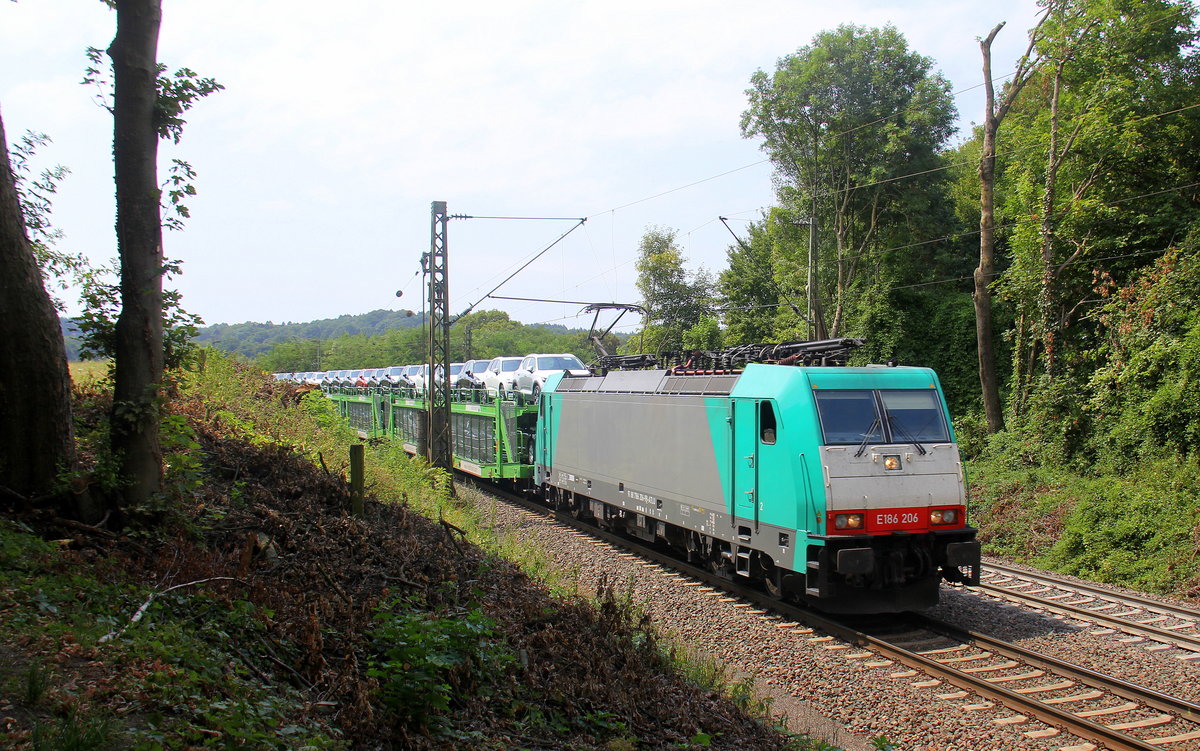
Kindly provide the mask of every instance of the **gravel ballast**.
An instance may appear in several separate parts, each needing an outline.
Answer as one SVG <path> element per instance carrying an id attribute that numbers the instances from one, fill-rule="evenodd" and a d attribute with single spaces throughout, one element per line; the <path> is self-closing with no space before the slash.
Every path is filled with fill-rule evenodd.
<path id="1" fill-rule="evenodd" d="M 1032 738 L 1025 733 L 1048 729 L 1034 718 L 1004 725 L 1015 714 L 1002 706 L 978 707 L 985 701 L 971 694 L 963 698 L 938 698 L 959 690 L 945 682 L 928 687 L 929 678 L 876 655 L 738 602 L 730 596 L 629 556 L 606 542 L 585 537 L 551 520 L 497 501 L 482 500 L 497 526 L 545 550 L 555 566 L 576 576 L 580 595 L 591 596 L 601 582 L 631 593 L 632 601 L 642 607 L 659 629 L 690 650 L 725 663 L 738 678 L 753 676 L 760 693 L 774 699 L 773 711 L 786 715 L 787 727 L 851 751 L 872 749 L 871 737 L 884 736 L 902 751 L 951 751 L 1059 749 L 1082 742 L 1068 734 Z M 1178 659 L 1178 650 L 1146 651 L 1153 642 L 1124 642 L 1121 634 L 1097 634 L 1101 628 L 1019 608 L 963 589 L 943 587 L 942 602 L 928 614 L 963 628 L 978 631 L 1195 701 L 1200 681 L 1200 665 Z"/>

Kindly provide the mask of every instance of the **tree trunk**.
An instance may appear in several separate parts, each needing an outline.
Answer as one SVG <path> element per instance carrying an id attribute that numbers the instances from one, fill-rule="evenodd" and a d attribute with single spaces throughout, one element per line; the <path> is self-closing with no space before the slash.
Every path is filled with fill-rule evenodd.
<path id="1" fill-rule="evenodd" d="M 162 478 L 162 461 L 159 437 L 159 393 L 163 372 L 162 274 L 164 262 L 157 172 L 156 168 L 158 137 L 156 118 L 158 67 L 155 58 L 161 18 L 161 0 L 117 0 L 117 33 L 108 51 L 114 66 L 114 152 L 117 211 L 116 227 L 121 267 L 121 312 L 116 323 L 114 403 L 111 425 L 113 447 L 119 458 L 125 505 L 142 505 L 160 489 Z"/>
<path id="2" fill-rule="evenodd" d="M 1004 420 L 997 379 L 992 331 L 991 297 L 989 286 L 995 274 L 994 247 L 994 191 L 997 135 L 1000 124 L 1012 104 L 1039 64 L 1041 59 L 1030 59 L 1047 16 L 1044 12 L 1030 35 L 1028 48 L 1020 60 L 1004 94 L 1003 102 L 997 106 L 992 80 L 991 63 L 991 44 L 1006 23 L 1000 22 L 980 44 L 983 60 L 983 74 L 986 98 L 982 150 L 979 167 L 981 187 L 980 250 L 980 263 L 974 273 L 974 296 L 979 369 L 982 394 L 989 431 L 993 433 L 1003 430 Z"/>
<path id="3" fill-rule="evenodd" d="M 983 57 L 983 70 L 986 93 L 985 116 L 983 126 L 983 144 L 979 167 L 981 187 L 980 250 L 979 264 L 974 273 L 974 300 L 979 371 L 982 395 L 989 432 L 1003 431 L 1004 421 L 997 380 L 992 330 L 992 317 L 991 296 L 989 286 L 995 274 L 994 251 L 994 214 L 995 142 L 1000 120 L 996 111 L 994 89 L 991 80 L 991 67 L 990 48 L 992 42 L 1005 23 L 1000 23 L 980 44 Z"/>
<path id="4" fill-rule="evenodd" d="M 60 471 L 74 464 L 74 442 L 71 409 L 70 379 L 58 316 L 43 281 L 29 242 L 13 176 L 2 119 L 0 119 L 0 341 L 4 342 L 4 355 L 0 362 L 0 505 L 53 494 Z M 62 508 L 69 515 L 79 515 L 80 509 Z"/>

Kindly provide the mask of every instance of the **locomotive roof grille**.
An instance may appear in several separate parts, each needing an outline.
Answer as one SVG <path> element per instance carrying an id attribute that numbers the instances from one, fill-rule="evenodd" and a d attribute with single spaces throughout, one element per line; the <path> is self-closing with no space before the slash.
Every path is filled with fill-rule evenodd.
<path id="1" fill-rule="evenodd" d="M 713 394 L 726 395 L 731 393 L 739 377 L 738 375 L 690 375 L 686 376 L 667 376 L 661 390 L 665 392 L 672 392 L 694 394 Z"/>
<path id="2" fill-rule="evenodd" d="M 690 350 L 655 354 L 611 355 L 599 357 L 597 364 L 599 368 L 610 371 L 661 368 L 680 368 L 690 370 L 729 370 L 739 368 L 750 363 L 769 363 L 804 366 L 845 366 L 853 350 L 863 345 L 865 340 L 854 338 L 841 338 L 826 340 L 740 345 L 719 350 Z"/>
<path id="3" fill-rule="evenodd" d="M 614 371 L 603 377 L 587 376 L 563 376 L 555 390 L 559 393 L 574 392 L 634 393 L 652 394 L 656 393 L 698 395 L 730 395 L 741 373 L 703 374 L 680 375 L 664 370 L 650 371 L 640 370 L 635 371 Z"/>

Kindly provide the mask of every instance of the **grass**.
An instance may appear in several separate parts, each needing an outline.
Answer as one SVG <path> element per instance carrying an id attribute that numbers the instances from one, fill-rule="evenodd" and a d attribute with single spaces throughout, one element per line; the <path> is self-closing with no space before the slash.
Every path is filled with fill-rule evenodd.
<path id="1" fill-rule="evenodd" d="M 81 384 L 103 380 L 108 377 L 111 366 L 111 362 L 107 360 L 96 360 L 92 361 L 80 361 L 68 363 L 72 380 L 76 384 Z"/>

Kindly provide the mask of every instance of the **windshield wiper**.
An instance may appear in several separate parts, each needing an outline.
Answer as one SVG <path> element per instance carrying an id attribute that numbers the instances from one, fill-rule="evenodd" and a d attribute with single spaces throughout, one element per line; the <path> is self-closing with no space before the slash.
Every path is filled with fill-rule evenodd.
<path id="1" fill-rule="evenodd" d="M 886 411 L 887 418 L 889 427 L 892 429 L 893 433 L 897 433 L 908 442 L 912 444 L 918 451 L 920 455 L 925 455 L 927 451 L 920 442 L 915 439 L 898 419 L 890 411 Z"/>
<path id="2" fill-rule="evenodd" d="M 864 452 L 866 447 L 871 441 L 877 427 L 881 427 L 881 422 L 880 418 L 877 414 L 874 420 L 864 435 L 864 438 L 857 451 L 854 456 L 856 458 L 860 457 Z"/>

